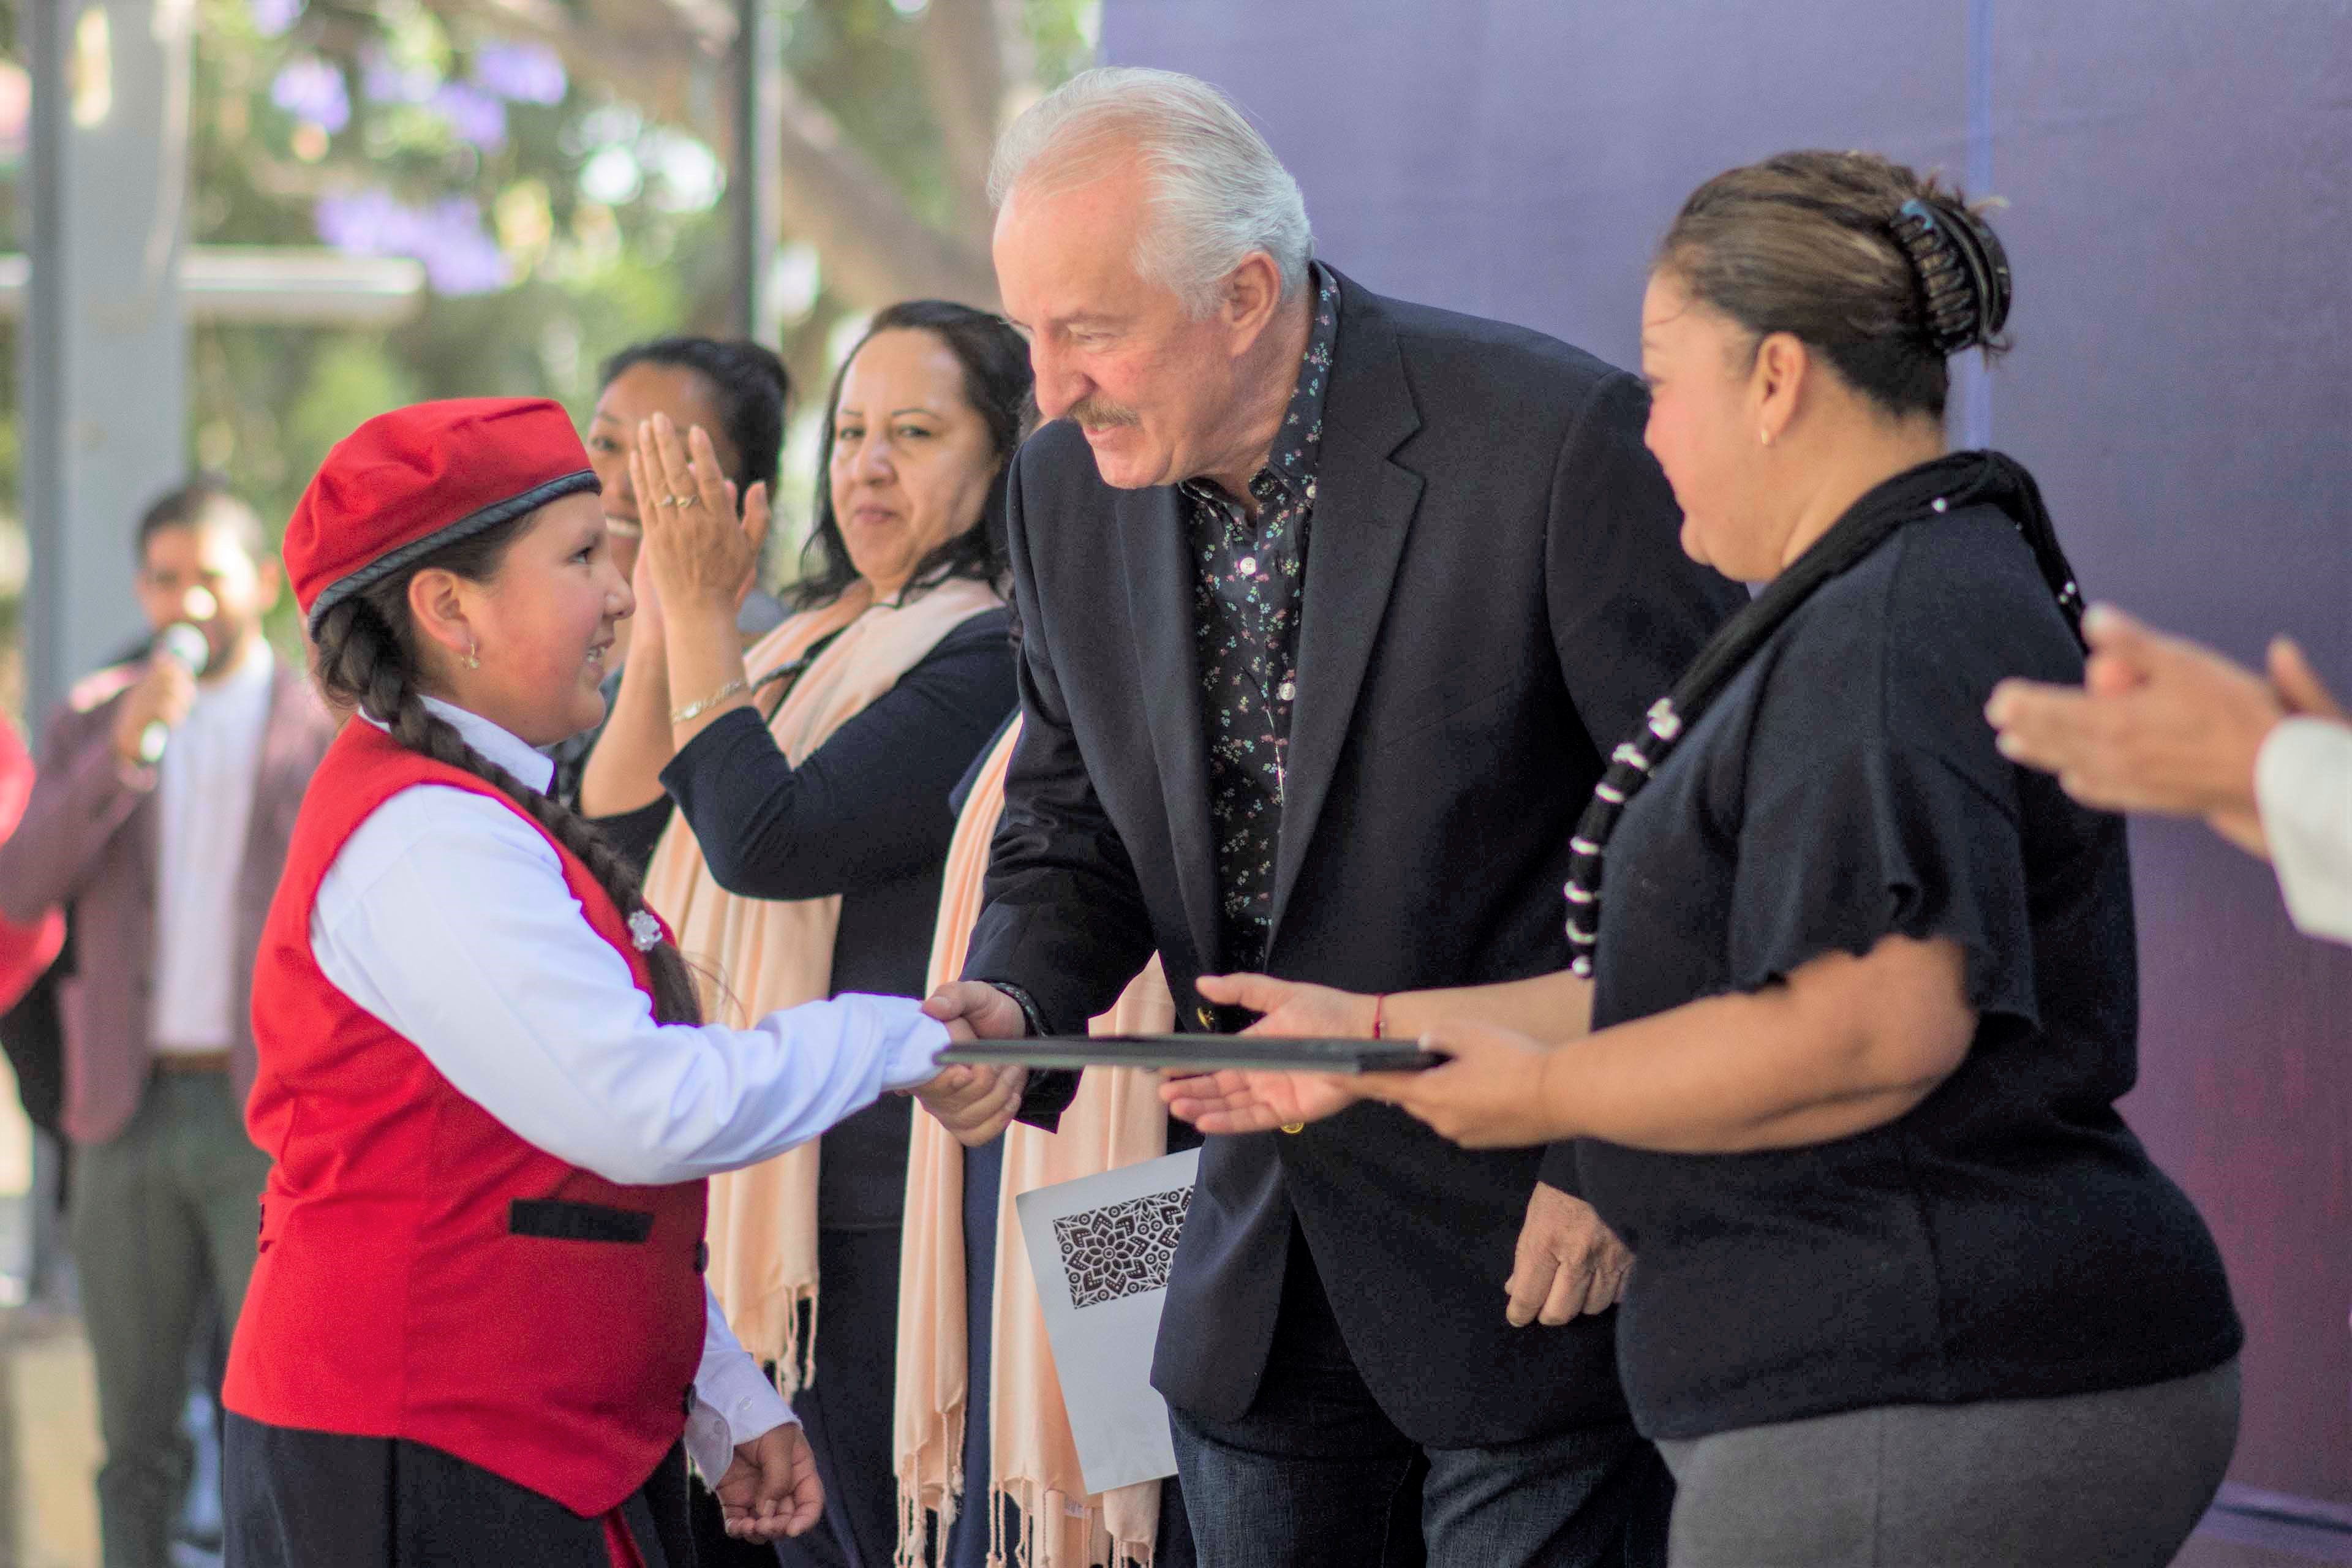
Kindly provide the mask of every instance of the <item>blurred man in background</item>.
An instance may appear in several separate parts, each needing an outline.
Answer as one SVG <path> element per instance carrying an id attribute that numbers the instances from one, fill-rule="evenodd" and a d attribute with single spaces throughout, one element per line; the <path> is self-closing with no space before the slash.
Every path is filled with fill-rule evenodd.
<path id="1" fill-rule="evenodd" d="M 197 479 L 154 501 L 138 527 L 138 601 L 157 637 L 146 657 L 86 679 L 47 721 L 39 775 L 15 834 L 0 844 L 0 918 L 23 924 L 70 905 L 77 965 L 58 987 L 68 1068 L 61 1125 L 75 1149 L 69 1236 L 93 1354 L 106 1458 L 98 1483 L 106 1568 L 166 1568 L 172 1519 L 187 1488 L 193 1448 L 181 1426 L 193 1340 L 207 1324 L 207 1294 L 232 1326 L 255 1258 L 257 1200 L 268 1163 L 245 1134 L 240 1110 L 254 1072 L 248 993 L 256 951 L 298 805 L 333 728 L 304 673 L 279 664 L 261 631 L 281 588 L 280 572 L 256 515 L 215 480 Z"/>

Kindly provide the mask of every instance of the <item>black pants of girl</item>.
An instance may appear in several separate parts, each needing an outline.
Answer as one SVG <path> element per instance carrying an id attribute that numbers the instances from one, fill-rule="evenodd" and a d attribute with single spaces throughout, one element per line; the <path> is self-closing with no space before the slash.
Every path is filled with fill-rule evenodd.
<path id="1" fill-rule="evenodd" d="M 268 1426 L 229 1413 L 224 1423 L 226 1568 L 609 1568 L 612 1559 L 603 1520 L 574 1515 L 562 1504 L 443 1451 L 408 1440 L 352 1436 Z M 622 1510 L 646 1568 L 693 1568 L 695 1559 L 687 1523 L 685 1458 L 676 1447 Z"/>

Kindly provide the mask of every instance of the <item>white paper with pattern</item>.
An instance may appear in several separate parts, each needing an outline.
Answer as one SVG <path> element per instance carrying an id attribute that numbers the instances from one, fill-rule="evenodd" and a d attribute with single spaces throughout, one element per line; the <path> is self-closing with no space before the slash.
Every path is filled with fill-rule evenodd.
<path id="1" fill-rule="evenodd" d="M 1174 1474 L 1175 1463 L 1164 1402 L 1150 1384 L 1150 1370 L 1174 1251 L 1190 1202 L 1199 1159 L 1195 1150 L 1032 1191 L 1015 1198 L 1018 1215 L 1086 1483 L 1091 1493 Z"/>

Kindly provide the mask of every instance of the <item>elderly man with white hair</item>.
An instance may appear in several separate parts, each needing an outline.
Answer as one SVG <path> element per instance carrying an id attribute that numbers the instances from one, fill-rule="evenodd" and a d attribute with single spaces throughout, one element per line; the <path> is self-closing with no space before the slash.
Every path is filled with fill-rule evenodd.
<path id="1" fill-rule="evenodd" d="M 1188 1030 L 1242 1027 L 1256 972 L 1356 991 L 1513 982 L 1566 967 L 1560 898 L 1574 820 L 1602 767 L 1599 746 L 1631 727 L 1738 600 L 1736 590 L 1682 557 L 1672 496 L 1641 440 L 1647 398 L 1636 379 L 1541 334 L 1380 297 L 1316 259 L 1299 189 L 1261 137 L 1215 89 L 1171 72 L 1088 71 L 1028 110 L 997 149 L 995 264 L 1008 314 L 1030 337 L 1043 428 L 1017 453 L 1008 484 L 1024 721 L 965 979 L 929 1004 L 989 1037 L 1081 1030 L 1157 950 Z M 1658 1562 L 1667 1500 L 1662 1467 L 1631 1427 L 1614 1373 L 1611 1313 L 1628 1255 L 1579 1199 L 1570 1151 L 1465 1153 L 1385 1107 L 1365 1104 L 1293 1132 L 1209 1138 L 1170 1287 L 1153 1373 L 1171 1407 L 1184 1500 L 1202 1563 L 1241 1568 L 1419 1561 L 1448 1568 Z M 1051 1126 L 1076 1079 L 1013 1068 L 941 1118 L 968 1142 L 993 1136 L 1012 1114 Z M 1379 1035 L 1378 1004 L 1360 1020 L 1277 1011 L 1261 1028 Z"/>

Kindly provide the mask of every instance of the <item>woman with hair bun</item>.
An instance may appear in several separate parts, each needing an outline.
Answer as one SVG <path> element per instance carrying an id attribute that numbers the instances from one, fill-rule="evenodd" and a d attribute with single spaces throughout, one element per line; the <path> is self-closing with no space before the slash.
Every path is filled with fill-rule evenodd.
<path id="1" fill-rule="evenodd" d="M 932 1065 L 949 1035 L 906 999 L 849 995 L 727 1026 L 705 1023 L 694 977 L 628 864 L 548 790 L 553 765 L 539 750 L 597 722 L 604 658 L 634 600 L 611 558 L 595 476 L 562 408 L 542 399 L 478 399 L 421 405 L 373 418 L 330 452 L 289 522 L 284 551 L 326 695 L 352 712 L 304 798 L 256 966 L 253 1002 L 259 1065 L 247 1126 L 274 1163 L 261 1205 L 258 1261 L 236 1331 L 226 1387 L 226 1562 L 243 1568 L 651 1568 L 691 1563 L 681 1446 L 715 1486 L 731 1534 L 770 1542 L 811 1530 L 824 1507 L 816 1463 L 791 1413 L 737 1342 L 703 1279 L 706 1179 L 803 1144 L 887 1091 L 961 1085 L 971 1070 Z M 725 499 L 707 468 L 702 505 Z"/>
<path id="2" fill-rule="evenodd" d="M 1568 907 L 1569 971 L 1505 987 L 1371 998 L 1238 977 L 1226 984 L 1278 1031 L 1422 1034 L 1450 1063 L 1360 1081 L 1234 1074 L 1168 1086 L 1175 1108 L 1211 1131 L 1295 1123 L 1369 1093 L 1475 1147 L 1579 1139 L 1582 1194 L 1634 1253 L 1617 1332 L 1633 1415 L 1676 1476 L 1670 1552 L 1675 1565 L 2167 1563 L 2223 1477 L 2236 1436 L 2241 1329 L 2210 1234 L 2114 1110 L 2136 1079 L 2137 982 L 2125 825 L 2001 755 L 1980 711 L 2002 676 L 2079 682 L 2081 594 L 2031 474 L 2001 454 L 1946 451 L 1947 357 L 2000 346 L 2011 281 L 1999 238 L 1958 194 L 1874 155 L 1806 152 L 1729 171 L 1692 195 L 1662 245 L 1643 303 L 1643 359 L 1654 398 L 1646 436 L 1683 507 L 1685 552 L 1760 588 L 1619 749 L 1578 830 Z"/>

